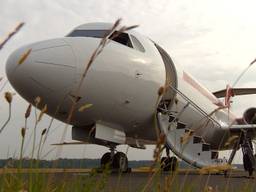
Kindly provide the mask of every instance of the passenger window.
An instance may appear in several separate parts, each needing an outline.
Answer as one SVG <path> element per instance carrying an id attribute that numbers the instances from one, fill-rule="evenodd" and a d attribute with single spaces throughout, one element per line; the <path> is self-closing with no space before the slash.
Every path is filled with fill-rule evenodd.
<path id="1" fill-rule="evenodd" d="M 142 52 L 145 52 L 145 49 L 138 39 L 134 36 L 132 35 L 130 35 L 135 49 L 136 49 Z"/>
<path id="2" fill-rule="evenodd" d="M 124 45 L 129 47 L 132 48 L 133 48 L 131 41 L 128 34 L 127 33 L 123 33 L 115 32 L 110 36 L 110 40 L 111 38 L 112 40 Z"/>

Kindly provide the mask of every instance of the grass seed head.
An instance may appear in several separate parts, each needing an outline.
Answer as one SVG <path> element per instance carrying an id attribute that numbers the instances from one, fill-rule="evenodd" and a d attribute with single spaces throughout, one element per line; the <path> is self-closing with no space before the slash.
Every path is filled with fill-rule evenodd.
<path id="1" fill-rule="evenodd" d="M 136 28 L 140 26 L 138 25 L 131 25 L 133 26 L 125 27 L 125 31 L 128 31 Z"/>
<path id="2" fill-rule="evenodd" d="M 256 58 L 249 64 L 252 65 L 256 62 Z"/>
<path id="3" fill-rule="evenodd" d="M 16 34 L 17 34 L 22 27 L 25 23 L 22 22 L 18 24 L 13 31 L 10 32 L 5 39 L 3 39 L 0 43 L 0 51 L 6 43 Z"/>
<path id="4" fill-rule="evenodd" d="M 46 128 L 44 129 L 43 130 L 41 134 L 42 137 L 46 132 L 48 130 Z"/>
<path id="5" fill-rule="evenodd" d="M 13 97 L 12 98 L 13 94 L 9 92 L 5 92 L 5 98 L 8 103 L 11 104 Z"/>
<path id="6" fill-rule="evenodd" d="M 114 31 L 120 24 L 122 19 L 120 17 L 119 20 L 118 18 L 112 27 L 110 31 Z"/>
<path id="7" fill-rule="evenodd" d="M 24 127 L 21 129 L 21 135 L 23 139 L 25 136 L 26 130 Z"/>
<path id="8" fill-rule="evenodd" d="M 26 119 L 30 116 L 32 107 L 32 104 L 28 104 L 30 105 L 28 106 L 26 111 L 25 116 Z"/>
<path id="9" fill-rule="evenodd" d="M 23 64 L 26 59 L 27 59 L 30 54 L 32 50 L 33 49 L 30 49 L 26 51 L 20 58 L 18 62 L 19 65 Z"/>
<path id="10" fill-rule="evenodd" d="M 93 106 L 93 104 L 85 104 L 81 106 L 78 110 L 80 112 L 82 112 L 87 109 Z"/>
<path id="11" fill-rule="evenodd" d="M 36 106 L 41 102 L 41 97 L 37 96 L 34 101 Z"/>
<path id="12" fill-rule="evenodd" d="M 158 89 L 158 95 L 161 96 L 165 93 L 165 88 L 166 87 L 162 86 Z"/>
<path id="13" fill-rule="evenodd" d="M 16 25 L 18 26 L 16 26 L 14 31 L 16 32 L 22 28 L 25 24 L 24 22 L 21 22 Z"/>
<path id="14" fill-rule="evenodd" d="M 41 120 L 45 112 L 46 114 L 47 111 L 47 105 L 45 104 L 39 115 L 38 122 Z"/>

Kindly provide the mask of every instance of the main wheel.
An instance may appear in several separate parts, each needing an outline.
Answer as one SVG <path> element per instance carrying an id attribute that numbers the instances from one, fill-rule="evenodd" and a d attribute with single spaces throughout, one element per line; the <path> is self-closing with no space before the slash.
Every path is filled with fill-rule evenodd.
<path id="1" fill-rule="evenodd" d="M 177 170 L 178 166 L 178 160 L 175 156 L 171 156 L 173 157 L 170 157 L 171 171 L 173 171 L 173 172 Z"/>
<path id="2" fill-rule="evenodd" d="M 161 169 L 164 171 L 168 171 L 167 168 L 167 157 L 162 157 L 161 160 Z"/>
<path id="3" fill-rule="evenodd" d="M 118 152 L 114 155 L 113 160 L 113 167 L 114 169 L 118 169 L 121 172 L 127 172 L 128 170 L 128 160 L 126 154 L 121 152 Z"/>
<path id="4" fill-rule="evenodd" d="M 111 168 L 112 163 L 111 154 L 112 153 L 108 152 L 104 154 L 101 159 L 101 168 L 106 169 L 107 168 Z"/>
<path id="5" fill-rule="evenodd" d="M 161 169 L 164 171 L 170 171 L 175 172 L 177 170 L 178 166 L 178 161 L 176 157 L 172 156 L 173 157 L 162 157 L 161 160 Z"/>
<path id="6" fill-rule="evenodd" d="M 247 172 L 248 170 L 249 176 L 252 176 L 253 175 L 254 167 L 255 162 L 254 157 L 252 159 L 248 154 L 244 154 L 243 159 L 244 168 Z"/>

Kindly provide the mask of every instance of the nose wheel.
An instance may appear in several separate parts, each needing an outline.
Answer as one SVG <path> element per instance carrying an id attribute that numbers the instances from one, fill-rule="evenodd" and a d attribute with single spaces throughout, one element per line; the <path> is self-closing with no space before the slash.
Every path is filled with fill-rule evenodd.
<path id="1" fill-rule="evenodd" d="M 103 155 L 101 159 L 101 169 L 111 169 L 113 171 L 123 172 L 122 173 L 128 172 L 128 159 L 125 153 L 121 152 L 116 152 L 115 154 L 115 148 L 110 148 L 111 152 L 108 152 Z"/>
<path id="2" fill-rule="evenodd" d="M 104 169 L 111 168 L 112 162 L 111 154 L 112 153 L 108 152 L 104 154 L 101 159 L 101 168 Z"/>
<path id="3" fill-rule="evenodd" d="M 119 170 L 121 172 L 127 172 L 128 168 L 128 160 L 126 154 L 122 153 L 123 152 L 118 152 L 114 155 L 113 160 L 113 168 Z"/>
<path id="4" fill-rule="evenodd" d="M 177 170 L 178 166 L 178 161 L 176 157 L 174 156 L 170 157 L 170 154 L 169 149 L 166 145 L 165 149 L 166 147 L 166 157 L 162 157 L 161 160 L 161 168 L 162 170 L 167 172 L 168 171 L 175 172 Z"/>

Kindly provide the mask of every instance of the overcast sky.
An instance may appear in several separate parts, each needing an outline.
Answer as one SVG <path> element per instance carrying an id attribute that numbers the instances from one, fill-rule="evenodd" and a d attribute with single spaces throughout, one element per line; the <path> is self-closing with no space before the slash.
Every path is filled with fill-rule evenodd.
<path id="1" fill-rule="evenodd" d="M 175 63 L 182 64 L 185 69 L 212 91 L 225 88 L 227 83 L 232 83 L 241 72 L 256 56 L 256 21 L 255 0 L 183 0 L 121 0 L 117 1 L 111 0 L 88 0 L 84 1 L 74 0 L 70 1 L 66 0 L 37 0 L 5 0 L 0 3 L 0 39 L 4 38 L 7 34 L 17 23 L 22 21 L 26 23 L 24 27 L 0 52 L 0 76 L 5 78 L 5 63 L 9 54 L 17 48 L 25 44 L 37 41 L 64 36 L 78 25 L 90 22 L 113 22 L 118 18 L 123 18 L 122 24 L 127 25 L 140 24 L 138 31 L 149 37 L 165 48 L 172 57 Z M 27 104 L 20 96 L 14 95 L 13 113 L 11 121 L 0 137 L 0 159 L 8 156 L 18 156 L 21 140 L 20 129 L 24 124 L 24 115 Z M 86 146 L 71 146 L 63 148 L 62 157 L 75 157 L 100 158 L 103 153 L 107 152 L 107 148 L 93 145 Z M 250 106 L 256 106 L 255 96 L 246 96 L 242 98 L 235 98 L 232 108 L 238 116 L 242 115 L 243 111 Z M 63 124 L 56 121 L 53 126 L 50 137 L 45 148 L 45 153 L 53 147 L 49 144 L 59 141 L 64 128 Z M 256 87 L 256 66 L 253 66 L 241 80 L 237 86 L 242 87 Z M 152 146 L 147 150 L 141 150 L 129 149 L 128 159 L 152 159 Z M 4 123 L 8 114 L 8 106 L 3 97 L 4 91 L 13 90 L 8 83 L 6 87 L 1 93 L 0 104 L 0 122 Z M 40 123 L 38 130 L 45 128 L 50 120 L 44 117 L 44 121 Z M 29 128 L 31 133 L 34 118 L 30 117 Z M 55 158 L 55 152 L 48 154 L 46 158 Z M 26 156 L 31 151 L 30 146 L 26 146 Z M 71 141 L 69 128 L 66 140 Z M 126 147 L 120 147 L 120 150 L 126 151 Z M 0 83 L 2 87 L 5 79 Z M 237 156 L 236 161 L 241 157 Z"/>

